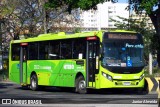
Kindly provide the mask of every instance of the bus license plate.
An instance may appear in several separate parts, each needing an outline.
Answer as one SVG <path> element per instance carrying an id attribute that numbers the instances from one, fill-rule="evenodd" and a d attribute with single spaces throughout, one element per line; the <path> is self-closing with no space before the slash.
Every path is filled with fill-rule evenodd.
<path id="1" fill-rule="evenodd" d="M 124 83 L 122 84 L 127 86 L 132 84 L 129 82 L 122 82 Z"/>

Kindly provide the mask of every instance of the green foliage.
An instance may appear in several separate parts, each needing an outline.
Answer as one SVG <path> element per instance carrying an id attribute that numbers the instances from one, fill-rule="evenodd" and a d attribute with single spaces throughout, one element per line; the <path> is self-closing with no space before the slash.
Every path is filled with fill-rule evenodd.
<path id="1" fill-rule="evenodd" d="M 0 69 L 0 81 L 5 80 L 8 78 L 9 78 L 9 69 L 4 69 L 4 67 L 1 71 Z"/>
<path id="2" fill-rule="evenodd" d="M 153 53 L 156 53 L 156 50 L 160 49 L 160 45 L 158 40 L 159 40 L 158 36 L 159 35 L 155 34 L 154 35 L 151 39 L 151 48 Z"/>
<path id="3" fill-rule="evenodd" d="M 145 72 L 145 77 L 160 77 L 160 69 L 157 67 L 159 66 L 153 67 L 153 74 L 151 76 L 149 73 L 149 66 L 146 66 L 144 70 L 145 71 L 144 74 Z"/>
<path id="4" fill-rule="evenodd" d="M 0 18 L 2 18 L 7 15 L 12 14 L 15 8 L 15 5 L 11 4 L 8 4 L 8 2 L 12 1 L 13 4 L 13 0 L 9 0 L 7 1 L 2 1 L 1 0 L 2 4 L 0 4 L 1 9 L 0 7 L 0 15 L 1 17 Z M 14 2 L 15 4 L 15 1 Z"/>
<path id="5" fill-rule="evenodd" d="M 71 10 L 72 10 L 76 8 L 81 8 L 83 10 L 96 9 L 96 6 L 97 4 L 109 1 L 116 3 L 119 0 L 47 0 L 49 1 L 45 3 L 45 7 L 48 8 L 56 8 L 54 9 L 59 8 L 64 6 L 68 7 L 66 9 L 66 12 L 67 10 L 70 14 Z M 150 13 L 153 9 L 153 7 L 158 6 L 159 2 L 159 0 L 129 0 L 129 3 L 132 4 L 132 10 L 136 10 L 138 13 L 138 11 L 142 11 L 144 10 L 148 12 L 146 13 Z"/>
<path id="6" fill-rule="evenodd" d="M 73 32 L 76 33 L 80 33 L 81 32 L 81 28 L 75 28 Z"/>
<path id="7" fill-rule="evenodd" d="M 151 13 L 154 9 L 155 6 L 158 6 L 159 2 L 159 0 L 130 0 L 130 4 L 132 4 L 132 9 L 135 10 L 137 11 L 135 12 L 140 12 L 144 10 L 148 13 Z"/>
<path id="8" fill-rule="evenodd" d="M 0 69 L 0 81 L 5 80 L 7 80 L 9 77 L 9 60 L 8 59 L 4 59 L 3 57 L 3 63 L 2 61 L 3 65 L 3 67 L 4 68 Z"/>
<path id="9" fill-rule="evenodd" d="M 100 3 L 106 2 L 107 1 L 111 1 L 109 0 L 49 0 L 49 1 L 45 3 L 45 7 L 48 8 L 56 8 L 54 9 L 60 8 L 64 6 L 68 7 L 66 8 L 66 12 L 67 10 L 70 14 L 72 12 L 70 11 L 77 8 L 81 8 L 82 10 L 97 9 L 96 5 Z M 113 2 L 114 2 L 114 0 L 110 0 Z"/>

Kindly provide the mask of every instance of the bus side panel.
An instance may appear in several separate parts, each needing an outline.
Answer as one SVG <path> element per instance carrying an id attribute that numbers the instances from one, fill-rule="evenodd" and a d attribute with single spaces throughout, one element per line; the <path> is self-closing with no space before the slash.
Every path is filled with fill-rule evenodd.
<path id="1" fill-rule="evenodd" d="M 74 67 L 72 63 L 72 60 L 60 60 L 59 63 L 59 67 L 57 66 L 56 70 L 60 72 L 58 72 L 59 74 L 59 78 L 60 82 L 59 80 L 59 86 L 70 87 L 71 85 L 72 84 L 73 84 L 72 76 L 74 76 L 73 71 Z"/>
<path id="2" fill-rule="evenodd" d="M 63 81 L 63 86 L 70 87 L 74 87 L 75 85 L 76 74 L 80 72 L 84 77 L 85 78 L 86 77 L 85 66 L 85 60 L 81 60 L 75 59 L 77 60 L 69 60 L 65 62 L 63 66 L 63 71 L 62 69 L 61 74 L 63 74 L 63 78 L 59 79 L 62 81 Z"/>
<path id="3" fill-rule="evenodd" d="M 27 73 L 27 78 L 29 84 L 30 82 L 30 76 L 33 71 L 35 71 L 38 78 L 38 85 L 42 85 L 53 86 L 55 86 L 59 84 L 58 72 L 57 74 L 55 70 L 54 70 L 56 66 L 57 61 L 52 62 L 54 61 L 44 60 L 39 60 L 37 61 L 28 61 L 27 66 L 28 66 Z M 52 81 L 50 81 L 51 79 L 52 77 Z"/>
<path id="4" fill-rule="evenodd" d="M 32 61 L 28 62 L 28 81 L 30 84 L 30 76 L 32 71 L 35 71 L 38 77 L 38 85 L 55 86 L 69 86 L 71 85 L 68 85 L 72 83 L 72 81 L 70 81 L 71 77 L 68 76 L 68 74 L 71 74 L 70 68 L 69 68 L 72 62 L 73 61 L 61 60 L 40 60 L 36 61 Z M 68 81 L 69 80 L 69 82 L 64 82 L 67 81 Z M 68 83 L 69 83 L 69 84 L 65 84 Z"/>
<path id="5" fill-rule="evenodd" d="M 63 62 L 60 60 L 54 60 L 50 61 L 51 63 L 50 62 L 51 66 L 51 74 L 49 78 L 48 77 L 49 81 L 49 85 L 52 86 L 61 86 L 62 84 L 62 79 L 63 75 L 59 73 L 61 72 L 60 71 L 63 67 Z"/>
<path id="6" fill-rule="evenodd" d="M 20 66 L 19 65 L 19 61 L 11 61 L 10 64 L 9 68 L 10 66 L 9 73 L 9 78 L 10 80 L 19 84 L 20 84 L 20 71 L 19 70 Z"/>
<path id="7" fill-rule="evenodd" d="M 30 76 L 32 71 L 35 71 L 38 77 L 38 85 L 55 86 L 74 87 L 75 85 L 75 77 L 78 72 L 81 72 L 85 78 L 86 73 L 85 72 L 85 60 L 80 60 L 84 63 L 82 64 L 76 62 L 78 61 L 72 60 L 40 60 L 38 61 L 27 61 L 27 67 L 28 65 L 27 74 L 27 79 L 29 84 L 30 82 Z"/>

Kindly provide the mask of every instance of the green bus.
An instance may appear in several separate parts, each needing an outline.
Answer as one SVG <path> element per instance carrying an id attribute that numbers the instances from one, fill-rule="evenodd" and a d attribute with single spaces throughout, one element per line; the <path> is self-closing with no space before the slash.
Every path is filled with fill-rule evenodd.
<path id="1" fill-rule="evenodd" d="M 131 88 L 138 89 L 143 88 L 145 83 L 144 74 L 144 62 L 143 51 L 144 47 L 142 38 L 141 34 L 131 31 L 117 30 L 111 31 L 95 31 L 79 33 L 69 34 L 62 32 L 56 33 L 42 34 L 37 37 L 20 40 L 13 40 L 10 42 L 9 61 L 9 76 L 10 80 L 22 85 L 23 86 L 29 86 L 33 90 L 37 90 L 41 86 L 51 86 L 63 88 L 68 87 L 74 88 L 76 92 L 81 93 L 87 93 L 87 89 L 91 88 L 94 89 L 117 88 Z"/>

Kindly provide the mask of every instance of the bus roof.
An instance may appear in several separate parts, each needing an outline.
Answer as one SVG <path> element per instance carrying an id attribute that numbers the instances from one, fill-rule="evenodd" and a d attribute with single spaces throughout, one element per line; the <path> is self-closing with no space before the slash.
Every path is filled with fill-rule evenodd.
<path id="1" fill-rule="evenodd" d="M 95 31 L 85 32 L 70 34 L 68 34 L 64 32 L 55 33 L 41 34 L 36 37 L 24 39 L 18 40 L 12 40 L 11 43 L 16 43 L 31 42 L 38 41 L 53 40 L 64 39 L 75 38 L 84 37 L 95 36 L 99 34 L 97 33 L 110 32 L 117 32 L 132 33 L 137 33 L 133 31 L 119 30 L 111 30 L 109 31 Z"/>
<path id="2" fill-rule="evenodd" d="M 19 40 L 12 40 L 11 43 L 17 43 L 28 42 L 39 41 L 52 40 L 65 39 L 74 38 L 85 37 L 94 36 L 98 34 L 98 31 L 94 31 L 90 32 L 85 32 L 81 33 L 67 34 L 63 32 L 55 33 L 41 34 L 36 37 L 30 38 Z"/>
<path id="3" fill-rule="evenodd" d="M 107 32 L 118 32 L 131 33 L 138 33 L 134 31 L 124 30 L 111 30 Z"/>

